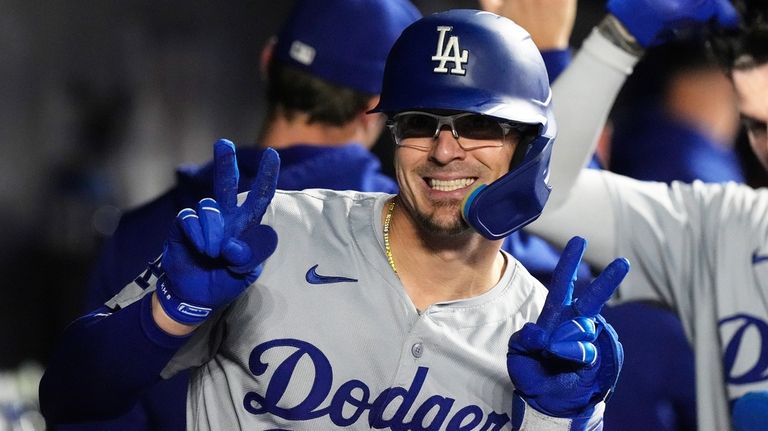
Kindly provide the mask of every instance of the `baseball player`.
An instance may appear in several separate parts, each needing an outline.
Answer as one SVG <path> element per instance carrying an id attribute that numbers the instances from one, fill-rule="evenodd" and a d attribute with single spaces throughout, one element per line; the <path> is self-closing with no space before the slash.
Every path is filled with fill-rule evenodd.
<path id="1" fill-rule="evenodd" d="M 766 166 L 768 99 L 768 30 L 765 25 L 768 12 L 764 2 L 736 1 L 742 21 L 728 2 L 658 2 L 651 0 L 610 0 L 607 5 L 615 18 L 607 29 L 593 34 L 573 63 L 574 69 L 564 72 L 557 84 L 568 88 L 568 97 L 559 99 L 562 138 L 553 162 L 553 187 L 557 190 L 546 211 L 531 230 L 562 244 L 574 231 L 590 239 L 592 246 L 586 258 L 597 266 L 615 252 L 630 256 L 636 268 L 618 292 L 618 300 L 645 299 L 659 300 L 675 308 L 695 349 L 699 427 L 703 430 L 731 430 L 731 402 L 743 408 L 734 409 L 733 425 L 742 426 L 744 411 L 768 410 L 765 404 L 756 408 L 768 388 L 768 307 L 765 299 L 768 292 L 765 261 L 768 226 L 765 216 L 768 192 L 732 183 L 720 185 L 640 182 L 607 172 L 581 171 L 576 160 L 584 160 L 591 151 L 588 136 L 598 128 L 619 88 L 644 47 L 657 42 L 664 22 L 716 20 L 727 26 L 739 25 L 730 33 L 725 31 L 715 41 L 726 61 L 753 149 Z M 637 26 L 636 11 L 640 9 L 657 18 L 659 25 Z M 578 112 L 568 105 L 569 99 L 579 100 Z M 763 422 L 751 429 L 766 429 Z M 749 394 L 742 405 L 739 399 Z"/>
<path id="2" fill-rule="evenodd" d="M 371 191 L 394 193 L 397 189 L 395 182 L 381 172 L 379 161 L 369 150 L 384 128 L 382 115 L 364 115 L 378 100 L 386 55 L 397 37 L 406 26 L 421 16 L 408 0 L 330 0 L 322 1 L 298 1 L 278 33 L 276 43 L 269 45 L 263 54 L 268 114 L 257 145 L 239 149 L 238 165 L 244 192 L 254 180 L 264 147 L 274 147 L 280 153 L 282 164 L 278 187 L 285 190 L 312 188 Z M 116 294 L 162 252 L 164 239 L 179 208 L 193 206 L 201 199 L 212 194 L 213 165 L 209 163 L 201 166 L 184 166 L 177 171 L 177 186 L 151 202 L 124 215 L 116 232 L 103 247 L 88 285 L 87 311 L 101 306 Z M 188 377 L 186 372 L 163 381 L 146 393 L 133 410 L 118 420 L 109 423 L 81 424 L 66 429 L 129 429 L 184 429 L 184 413 Z"/>
<path id="3" fill-rule="evenodd" d="M 129 407 L 143 388 L 184 368 L 194 368 L 187 401 L 187 429 L 433 429 L 438 430 L 599 429 L 603 403 L 617 379 L 623 355 L 615 333 L 598 312 L 628 270 L 628 261 L 617 258 L 577 300 L 572 298 L 573 278 L 586 244 L 577 237 L 566 247 L 548 292 L 510 255 L 501 250 L 501 238 L 536 218 L 548 196 L 547 167 L 555 130 L 550 107 L 550 91 L 542 59 L 525 31 L 510 21 L 487 12 L 457 10 L 422 18 L 404 31 L 388 56 L 380 104 L 373 110 L 386 113 L 397 147 L 395 156 L 399 195 L 321 190 L 275 193 L 279 160 L 273 150 L 264 152 L 256 181 L 247 196 L 236 197 L 238 179 L 233 144 L 223 140 L 215 145 L 214 197 L 179 213 L 159 262 L 111 301 L 113 307 L 85 316 L 70 327 L 41 384 L 41 404 L 52 423 L 117 414 Z M 503 205 L 509 217 L 500 217 L 492 208 Z M 499 72 L 515 79 L 498 80 Z"/>
<path id="4" fill-rule="evenodd" d="M 397 185 L 379 172 L 377 161 L 359 145 L 330 145 L 326 142 L 316 142 L 319 129 L 341 130 L 331 125 L 331 109 L 319 102 L 313 107 L 295 105 L 297 98 L 321 101 L 337 97 L 336 103 L 357 106 L 341 119 L 345 121 L 370 101 L 367 93 L 378 93 L 384 54 L 383 45 L 392 41 L 393 25 L 405 26 L 390 16 L 408 7 L 398 2 L 346 2 L 298 3 L 277 39 L 286 42 L 268 50 L 265 57 L 270 57 L 268 88 L 270 97 L 269 118 L 259 142 L 263 146 L 277 147 L 283 161 L 278 188 L 290 190 L 317 187 L 371 191 L 396 192 Z M 88 310 L 93 309 L 108 301 L 150 261 L 161 252 L 163 236 L 176 215 L 174 209 L 193 205 L 200 199 L 211 194 L 210 186 L 213 169 L 207 165 L 199 167 L 184 167 L 177 173 L 178 183 L 175 188 L 153 202 L 127 214 L 116 233 L 104 247 L 89 286 Z M 129 414 L 109 423 L 79 424 L 68 429 L 183 429 L 183 414 L 169 414 L 169 410 L 183 412 L 186 397 L 187 373 L 181 373 L 156 385 Z M 516 21 L 521 20 L 542 52 L 550 79 L 554 79 L 570 59 L 567 44 L 575 13 L 575 0 L 557 5 L 564 15 L 553 21 L 551 12 L 540 11 L 521 3 L 505 13 L 513 13 Z M 518 231 L 506 238 L 503 248 L 512 254 L 541 282 L 549 282 L 560 252 L 534 236 Z M 247 147 L 239 150 L 239 169 L 247 185 L 255 175 L 261 149 Z M 287 120 L 285 110 L 297 113 L 312 111 L 320 119 L 313 125 Z M 295 40 L 299 45 L 319 52 L 311 64 L 300 63 L 301 55 L 289 52 Z M 360 96 L 340 98 L 337 87 L 326 85 L 325 80 L 364 94 Z M 592 278 L 586 265 L 581 264 L 576 284 L 586 286 Z M 349 51 L 356 52 L 355 61 L 344 68 L 329 69 L 328 64 L 347 60 Z M 356 127 L 368 131 L 360 141 L 369 141 L 377 132 L 376 127 Z M 366 67 L 378 57 L 382 64 L 377 75 Z M 373 37 L 366 22 L 375 22 L 382 37 Z M 363 124 L 376 125 L 375 117 L 369 116 Z M 364 40 L 360 33 L 372 38 L 377 45 Z M 291 68 L 298 68 L 310 76 L 301 76 Z M 341 21 L 358 25 L 334 26 Z M 540 23 L 543 15 L 549 19 Z M 341 135 L 344 140 L 352 136 Z"/>

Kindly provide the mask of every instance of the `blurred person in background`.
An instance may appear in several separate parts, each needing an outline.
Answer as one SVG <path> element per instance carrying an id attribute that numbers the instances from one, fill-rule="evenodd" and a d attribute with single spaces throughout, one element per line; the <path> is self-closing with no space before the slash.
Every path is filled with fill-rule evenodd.
<path id="1" fill-rule="evenodd" d="M 744 182 L 744 174 L 734 147 L 739 127 L 739 115 L 735 105 L 735 94 L 732 85 L 709 51 L 702 37 L 691 36 L 648 49 L 619 95 L 612 113 L 613 132 L 606 165 L 611 171 L 638 179 L 664 182 L 679 181 L 690 183 L 697 179 L 706 182 Z"/>
<path id="2" fill-rule="evenodd" d="M 673 181 L 744 182 L 740 159 L 734 148 L 739 124 L 733 87 L 707 49 L 703 37 L 691 35 L 648 49 L 619 95 L 611 115 L 612 134 L 608 148 L 603 148 L 607 169 L 636 179 L 669 183 Z M 696 430 L 695 369 L 693 352 L 681 322 L 672 308 L 658 300 L 627 301 L 607 307 L 605 311 L 622 333 L 627 355 L 627 362 L 614 399 L 615 408 L 606 413 L 606 425 L 627 431 L 648 429 Z M 648 367 L 659 354 L 668 359 L 657 367 Z M 641 407 L 652 407 L 652 416 Z"/>
<path id="3" fill-rule="evenodd" d="M 601 28 L 609 43 L 590 39 L 558 82 L 568 88 L 558 110 L 562 138 L 553 156 L 553 197 L 541 218 L 529 229 L 561 245 L 565 236 L 578 232 L 591 240 L 591 247 L 585 258 L 596 265 L 618 251 L 629 255 L 636 267 L 616 294 L 621 301 L 647 299 L 662 301 L 677 311 L 696 354 L 696 394 L 699 430 L 760 430 L 766 428 L 768 407 L 766 322 L 768 317 L 764 299 L 768 288 L 765 283 L 766 191 L 732 183 L 658 183 L 638 181 L 604 171 L 584 170 L 581 162 L 591 156 L 595 139 L 617 93 L 644 49 L 669 36 L 663 24 L 716 21 L 719 26 L 712 43 L 735 89 L 737 105 L 755 154 L 768 168 L 768 144 L 766 123 L 768 116 L 768 34 L 766 2 L 735 0 L 737 15 L 729 2 L 671 2 L 609 0 L 608 7 L 614 18 Z M 648 25 L 641 17 L 656 17 L 658 25 Z M 577 108 L 565 102 L 581 100 Z M 655 360 L 666 361 L 666 356 L 656 355 Z M 562 141 L 567 135 L 569 146 Z"/>
<path id="4" fill-rule="evenodd" d="M 605 412 L 605 430 L 639 430 L 679 431 L 696 429 L 695 388 L 693 355 L 678 318 L 669 309 L 650 303 L 633 302 L 605 307 L 604 311 L 621 329 L 620 334 L 627 355 L 617 390 L 612 397 L 611 408 Z M 576 14 L 577 1 L 547 0 L 486 0 L 479 3 L 486 9 L 507 16 L 528 30 L 542 53 L 551 81 L 556 83 L 559 75 L 571 62 L 570 37 Z M 505 240 L 504 248 L 519 259 L 544 284 L 550 279 L 559 255 L 559 250 L 539 237 L 526 231 L 516 231 Z M 581 265 L 576 286 L 582 288 L 593 278 L 586 263 Z M 660 352 L 671 353 L 670 359 L 664 363 L 648 361 L 648 357 Z M 553 97 L 555 105 L 559 103 L 558 85 L 554 85 Z M 655 125 L 642 123 L 646 133 L 653 133 Z M 638 166 L 646 166 L 648 171 L 654 171 L 653 167 L 641 160 Z M 601 168 L 594 158 L 590 164 L 590 168 Z M 558 146 L 564 138 L 562 130 L 558 139 Z M 727 105 L 731 99 L 719 101 Z"/>

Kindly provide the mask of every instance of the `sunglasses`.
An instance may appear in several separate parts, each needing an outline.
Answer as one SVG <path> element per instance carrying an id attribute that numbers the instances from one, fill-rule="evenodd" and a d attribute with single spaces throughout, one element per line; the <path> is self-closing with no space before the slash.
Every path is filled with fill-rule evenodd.
<path id="1" fill-rule="evenodd" d="M 396 145 L 423 150 L 430 150 L 444 126 L 449 126 L 452 134 L 462 149 L 467 150 L 489 147 L 500 147 L 504 145 L 506 136 L 513 132 L 520 136 L 531 127 L 525 124 L 500 121 L 491 117 L 473 113 L 462 113 L 451 115 L 441 115 L 418 111 L 408 111 L 397 114 L 388 121 L 387 125 L 392 133 Z"/>

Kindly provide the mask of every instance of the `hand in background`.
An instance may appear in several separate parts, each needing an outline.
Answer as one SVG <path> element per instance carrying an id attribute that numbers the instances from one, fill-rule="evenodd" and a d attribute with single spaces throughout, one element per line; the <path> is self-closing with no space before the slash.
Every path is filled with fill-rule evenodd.
<path id="1" fill-rule="evenodd" d="M 683 27 L 699 26 L 711 23 L 721 27 L 732 27 L 737 25 L 739 21 L 739 15 L 729 0 L 608 0 L 607 5 L 608 11 L 619 20 L 626 29 L 637 41 L 644 48 L 659 44 L 670 38 L 676 31 Z"/>
<path id="2" fill-rule="evenodd" d="M 482 9 L 509 18 L 527 30 L 540 51 L 551 50 L 561 50 L 569 48 L 569 41 L 575 21 L 577 6 L 577 0 L 479 0 Z"/>

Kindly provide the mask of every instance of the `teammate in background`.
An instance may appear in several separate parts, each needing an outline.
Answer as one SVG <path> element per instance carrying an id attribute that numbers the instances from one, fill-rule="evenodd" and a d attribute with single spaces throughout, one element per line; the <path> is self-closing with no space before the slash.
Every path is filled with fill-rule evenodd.
<path id="1" fill-rule="evenodd" d="M 281 154 L 282 172 L 278 185 L 282 189 L 326 188 L 344 190 L 395 192 L 397 186 L 393 180 L 381 173 L 379 161 L 366 149 L 373 145 L 384 127 L 383 115 L 365 115 L 378 101 L 385 59 L 393 42 L 405 27 L 421 16 L 409 0 L 332 0 L 321 5 L 308 0 L 299 0 L 274 41 L 265 48 L 262 58 L 266 75 L 267 117 L 256 147 L 239 149 L 239 166 L 245 190 L 255 176 L 263 148 L 273 147 Z M 194 205 L 200 198 L 211 195 L 212 163 L 201 166 L 184 166 L 178 170 L 178 185 L 154 201 L 125 215 L 116 233 L 105 247 L 90 285 L 89 310 L 100 306 L 122 288 L 162 252 L 163 237 L 170 227 L 178 208 Z M 362 34 L 372 39 L 362 41 Z"/>
<path id="2" fill-rule="evenodd" d="M 552 83 L 567 66 L 571 60 L 570 39 L 573 29 L 576 16 L 577 6 L 576 0 L 547 0 L 546 4 L 542 4 L 541 0 L 479 0 L 480 7 L 484 10 L 492 12 L 510 19 L 528 31 L 543 57 L 550 81 Z"/>
<path id="3" fill-rule="evenodd" d="M 730 27 L 739 21 L 729 2 L 673 2 L 649 0 L 610 0 L 607 5 L 613 16 L 588 38 L 572 65 L 558 80 L 567 97 L 558 99 L 557 112 L 563 139 L 553 157 L 552 178 L 554 191 L 547 210 L 531 230 L 563 245 L 567 235 L 577 233 L 588 237 L 592 244 L 586 257 L 597 266 L 615 252 L 629 255 L 636 268 L 618 292 L 618 300 L 654 299 L 675 307 L 694 346 L 696 358 L 698 422 L 701 430 L 729 430 L 733 424 L 741 429 L 766 429 L 758 415 L 766 410 L 768 347 L 767 275 L 763 257 L 768 253 L 767 191 L 736 184 L 674 183 L 670 185 L 637 181 L 608 172 L 582 170 L 578 161 L 587 159 L 593 149 L 589 144 L 602 125 L 614 97 L 642 51 L 664 35 L 659 31 L 666 23 L 689 18 L 700 21 L 713 17 Z M 767 167 L 768 142 L 766 126 L 768 115 L 768 35 L 766 2 L 736 1 L 741 21 L 733 32 L 724 31 L 714 40 L 729 72 L 752 147 Z M 658 19 L 659 26 L 639 25 L 637 10 Z M 578 108 L 566 102 L 578 100 Z"/>
<path id="4" fill-rule="evenodd" d="M 604 417 L 605 430 L 636 430 L 679 431 L 696 429 L 695 395 L 693 355 L 678 318 L 668 310 L 648 303 L 632 302 L 604 308 L 603 312 L 619 331 L 625 352 L 625 361 L 619 382 Z M 551 82 L 555 82 L 561 72 L 570 62 L 569 40 L 576 11 L 576 1 L 549 0 L 543 5 L 540 0 L 484 0 L 480 2 L 484 9 L 493 11 L 512 19 L 530 32 L 545 61 Z M 516 231 L 507 238 L 503 247 L 519 261 L 538 279 L 546 284 L 551 278 L 560 252 L 537 236 L 523 231 Z M 589 283 L 592 277 L 587 265 L 581 265 L 576 290 Z M 669 359 L 663 362 L 646 360 L 659 351 L 669 352 Z M 644 124 L 646 130 L 657 130 L 652 125 Z M 558 96 L 555 90 L 554 103 L 558 104 Z"/>
<path id="5" fill-rule="evenodd" d="M 707 182 L 745 181 L 733 144 L 739 124 L 732 85 L 706 50 L 703 38 L 689 36 L 682 40 L 671 41 L 647 50 L 622 90 L 611 114 L 613 132 L 607 162 L 607 169 L 636 179 L 667 182 L 676 181 L 691 182 L 697 179 Z M 625 431 L 664 430 L 696 430 L 695 364 L 693 351 L 677 314 L 669 305 L 653 301 L 628 301 L 605 308 L 603 312 L 621 335 L 627 359 L 617 389 L 605 418 L 606 428 Z M 655 361 L 661 354 L 667 359 L 662 362 Z"/>
<path id="6" fill-rule="evenodd" d="M 611 114 L 613 130 L 607 169 L 636 179 L 667 182 L 680 181 L 690 183 L 697 179 L 706 182 L 744 181 L 741 165 L 733 146 L 739 124 L 733 87 L 718 65 L 707 51 L 703 38 L 690 36 L 648 49 L 623 88 Z M 622 336 L 626 359 L 621 378 L 605 419 L 607 430 L 616 423 L 621 431 L 668 430 L 696 430 L 695 364 L 693 352 L 678 315 L 669 305 L 653 301 L 629 301 L 604 308 L 603 313 Z M 662 363 L 654 360 L 661 355 L 667 359 Z M 643 406 L 654 406 L 652 411 Z"/>
<path id="7" fill-rule="evenodd" d="M 510 21 L 487 12 L 459 10 L 431 15 L 406 28 L 388 56 L 381 101 L 373 111 L 386 113 L 397 146 L 395 158 L 399 195 L 321 190 L 274 193 L 279 162 L 275 152 L 265 151 L 256 182 L 238 207 L 234 147 L 225 140 L 215 145 L 214 199 L 203 199 L 196 208 L 180 212 L 160 261 L 113 300 L 117 306 L 88 315 L 71 325 L 40 386 L 43 410 L 52 423 L 118 413 L 128 407 L 143 388 L 186 367 L 195 367 L 188 398 L 187 423 L 193 429 L 337 428 L 444 429 L 599 429 L 604 400 L 617 379 L 623 356 L 615 334 L 597 313 L 629 269 L 626 260 L 616 259 L 576 301 L 572 299 L 573 277 L 586 244 L 577 237 L 566 248 L 548 293 L 512 256 L 502 251 L 500 239 L 537 217 L 547 197 L 548 160 L 556 128 L 549 108 L 551 96 L 542 59 L 525 31 Z M 497 80 L 500 72 L 516 79 Z"/>
<path id="8" fill-rule="evenodd" d="M 282 161 L 282 173 L 278 182 L 279 189 L 327 188 L 396 193 L 396 183 L 381 172 L 379 162 L 369 150 L 384 128 L 383 115 L 365 115 L 378 101 L 386 55 L 397 37 L 406 26 L 421 16 L 408 0 L 331 0 L 320 2 L 307 0 L 297 1 L 273 44 L 265 48 L 262 58 L 267 84 L 268 113 L 257 146 L 239 149 L 238 165 L 244 191 L 253 182 L 264 147 L 277 148 Z M 179 208 L 192 207 L 201 199 L 212 194 L 211 183 L 215 173 L 213 163 L 179 168 L 175 187 L 153 201 L 124 215 L 117 230 L 102 250 L 88 287 L 87 311 L 101 306 L 116 294 L 163 251 L 163 242 Z M 68 429 L 184 430 L 184 413 L 188 375 L 182 372 L 173 379 L 161 382 L 144 396 L 139 405 L 117 422 L 74 425 Z"/>
<path id="9" fill-rule="evenodd" d="M 739 126 L 738 112 L 735 106 L 735 94 L 731 83 L 708 51 L 703 38 L 690 36 L 649 49 L 636 67 L 619 95 L 611 115 L 613 131 L 606 167 L 611 171 L 637 179 L 664 182 L 681 181 L 690 183 L 697 179 L 706 182 L 745 182 L 739 158 L 733 148 Z"/>

